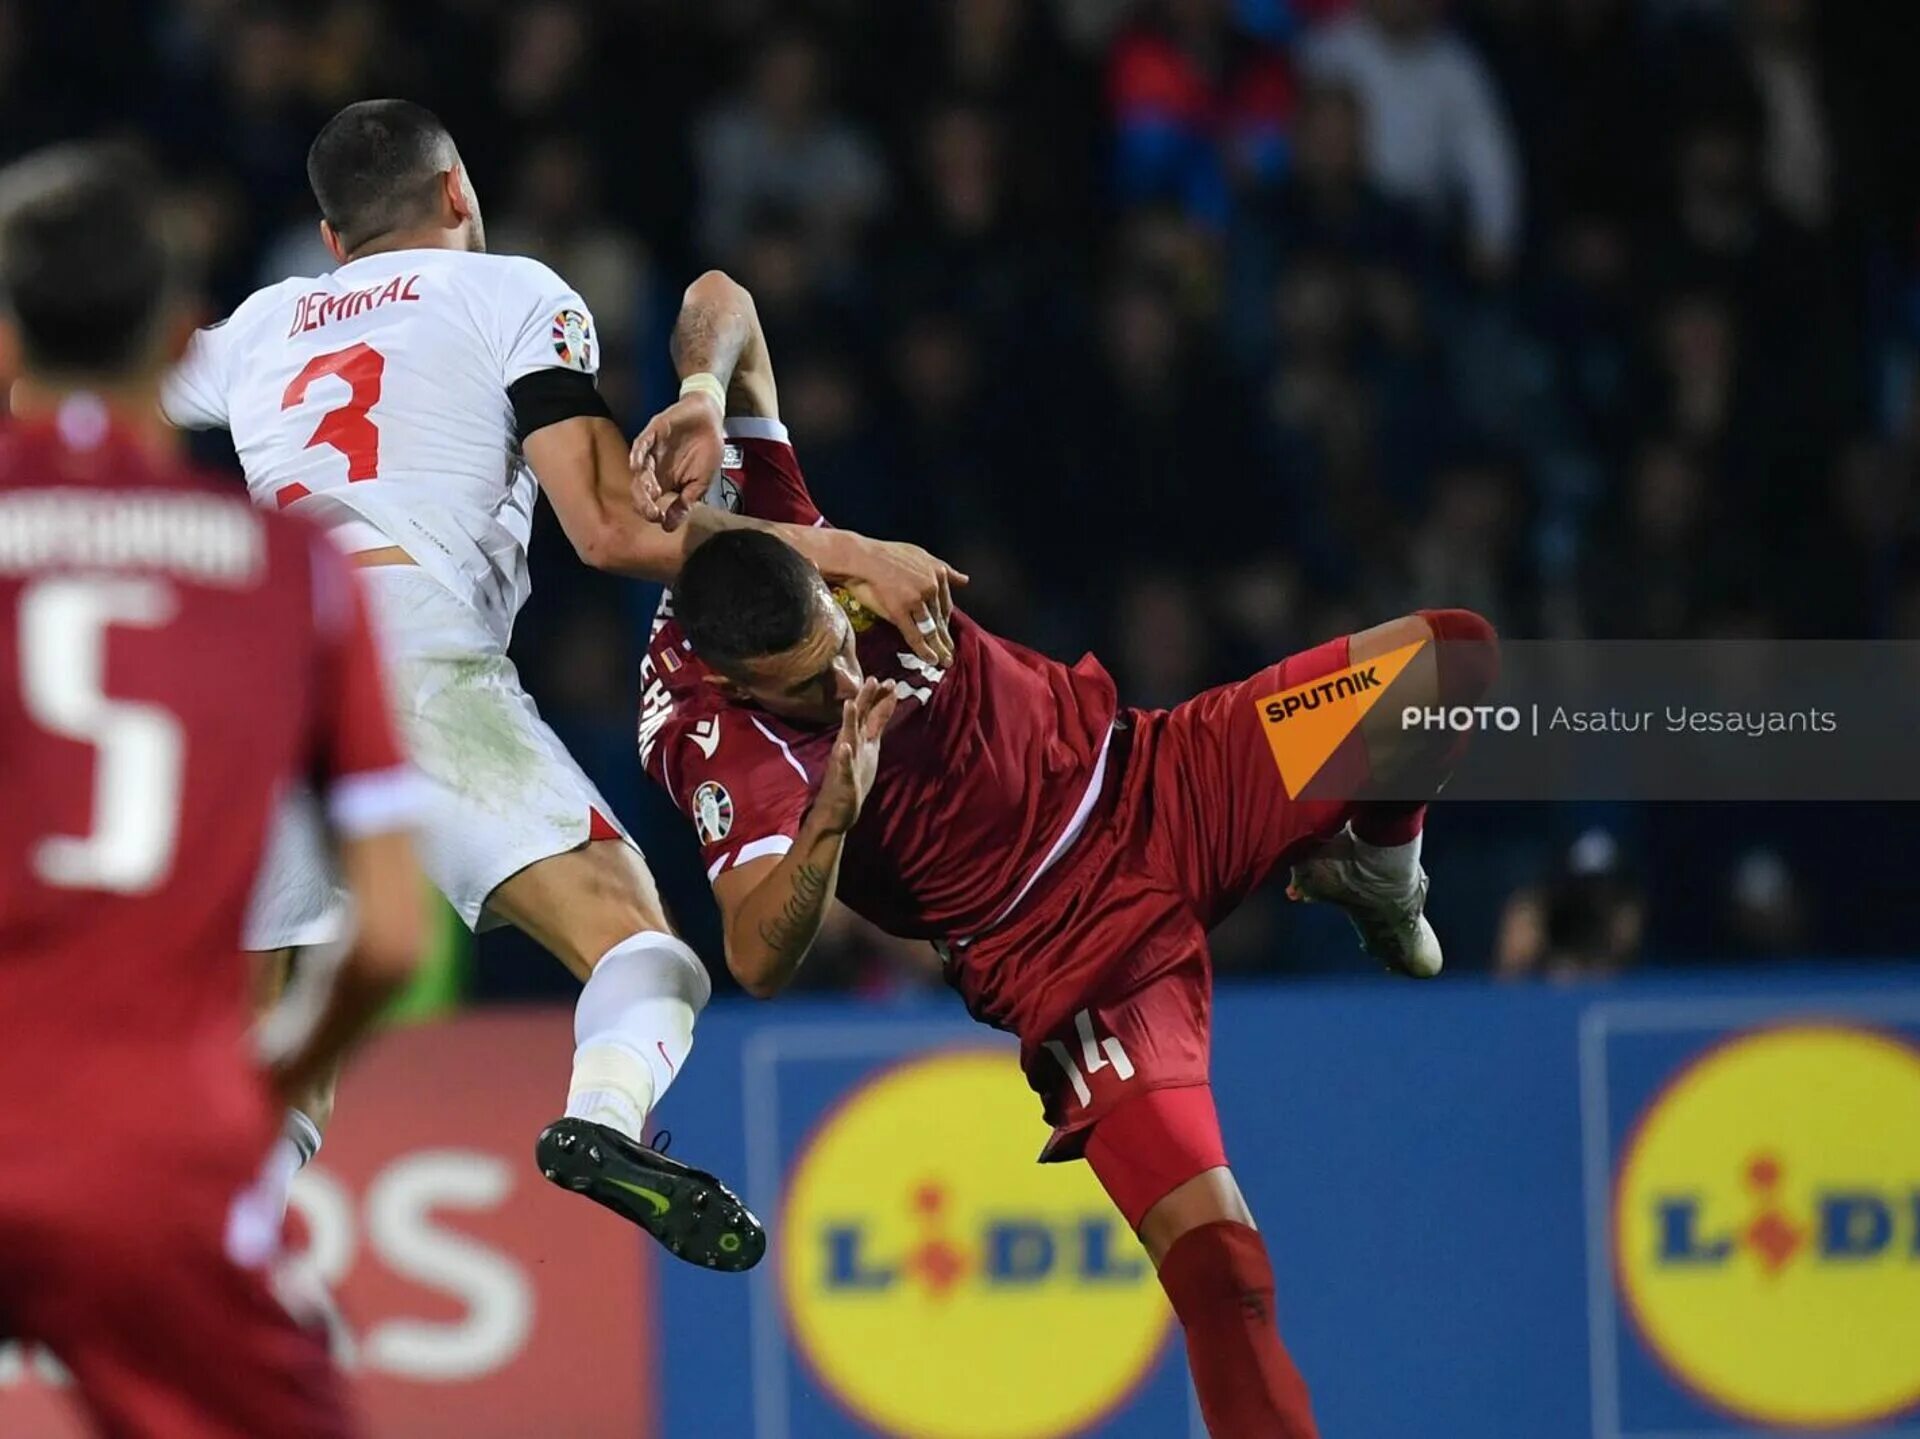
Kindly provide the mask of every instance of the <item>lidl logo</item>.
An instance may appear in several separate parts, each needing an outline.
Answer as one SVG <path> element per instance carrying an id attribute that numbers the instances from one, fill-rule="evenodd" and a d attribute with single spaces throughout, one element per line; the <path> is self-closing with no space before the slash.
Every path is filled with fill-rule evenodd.
<path id="1" fill-rule="evenodd" d="M 1296 798 L 1427 642 L 1423 639 L 1355 665 L 1314 678 L 1257 700 L 1256 707 L 1289 798 Z"/>
<path id="2" fill-rule="evenodd" d="M 824 1387 L 866 1424 L 886 1434 L 928 1439 L 1045 1439 L 1079 1432 L 1125 1402 L 1163 1350 L 1171 1316 L 1148 1260 L 1084 1164 L 1034 1164 L 1036 1128 L 1033 1097 L 1008 1053 L 995 1049 L 936 1053 L 887 1070 L 852 1094 L 823 1122 L 791 1172 L 782 1225 L 781 1285 L 794 1343 Z"/>
<path id="3" fill-rule="evenodd" d="M 1852 1428 L 1893 1418 L 1920 1403 L 1920 1051 L 1896 1036 L 1836 1025 L 1806 1025 L 1750 1032 L 1709 1051 L 1686 1068 L 1651 1104 L 1623 1150 L 1615 1178 L 1614 1241 L 1617 1278 L 1636 1329 L 1673 1378 L 1713 1407 L 1748 1422 L 1818 1429 Z"/>

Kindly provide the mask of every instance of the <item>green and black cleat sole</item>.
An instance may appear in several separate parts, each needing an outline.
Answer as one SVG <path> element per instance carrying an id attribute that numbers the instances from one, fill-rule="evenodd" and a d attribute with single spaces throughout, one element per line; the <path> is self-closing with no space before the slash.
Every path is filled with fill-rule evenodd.
<path id="1" fill-rule="evenodd" d="M 715 1177 L 686 1165 L 605 1126 L 571 1116 L 555 1121 L 542 1132 L 536 1144 L 536 1161 L 544 1177 L 561 1188 L 584 1195 L 641 1227 L 675 1256 L 691 1264 L 727 1272 L 748 1271 L 765 1256 L 767 1234 L 757 1217 Z"/>

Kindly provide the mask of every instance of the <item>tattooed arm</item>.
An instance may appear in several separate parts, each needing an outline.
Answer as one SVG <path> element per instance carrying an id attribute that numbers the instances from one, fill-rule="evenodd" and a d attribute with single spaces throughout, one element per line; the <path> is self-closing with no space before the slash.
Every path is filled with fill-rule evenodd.
<path id="1" fill-rule="evenodd" d="M 811 946 L 834 896 L 845 835 L 857 821 L 876 774 L 882 734 L 897 704 L 893 691 L 870 677 L 843 707 L 843 722 L 820 787 L 787 854 L 722 871 L 714 880 L 714 893 L 724 921 L 727 964 L 738 982 L 754 997 L 771 998 L 789 985 Z"/>
<path id="2" fill-rule="evenodd" d="M 670 340 L 671 358 L 684 387 L 679 399 L 651 419 L 630 448 L 634 503 L 644 516 L 676 529 L 689 504 L 700 497 L 720 468 L 724 446 L 724 421 L 730 416 L 778 419 L 777 394 L 766 343 L 750 293 L 722 272 L 709 270 L 687 288 Z"/>
<path id="3" fill-rule="evenodd" d="M 779 419 L 776 387 L 765 337 L 750 292 L 718 270 L 706 272 L 692 283 L 683 296 L 683 306 L 670 339 L 670 354 L 679 377 L 705 372 L 715 375 L 727 393 L 727 414 Z"/>
<path id="4" fill-rule="evenodd" d="M 834 895 L 844 834 L 824 829 L 809 816 L 785 857 L 759 860 L 717 876 L 713 887 L 725 921 L 725 944 L 728 967 L 742 987 L 757 998 L 773 998 L 791 982 L 815 939 Z M 746 891 L 733 905 L 728 903 L 729 891 Z"/>
<path id="5" fill-rule="evenodd" d="M 716 269 L 700 276 L 686 289 L 670 340 L 672 361 L 685 387 L 679 399 L 651 419 L 631 446 L 632 504 L 640 515 L 660 525 L 664 544 L 691 525 L 713 528 L 743 525 L 771 530 L 818 567 L 831 584 L 844 585 L 856 600 L 891 623 L 919 658 L 942 668 L 954 662 L 950 623 L 953 587 L 966 585 L 968 577 L 918 546 L 873 540 L 849 531 L 702 513 L 696 504 L 722 466 L 726 418 L 779 421 L 777 389 L 768 345 L 750 292 Z M 685 537 L 684 553 L 701 542 L 697 534 Z"/>

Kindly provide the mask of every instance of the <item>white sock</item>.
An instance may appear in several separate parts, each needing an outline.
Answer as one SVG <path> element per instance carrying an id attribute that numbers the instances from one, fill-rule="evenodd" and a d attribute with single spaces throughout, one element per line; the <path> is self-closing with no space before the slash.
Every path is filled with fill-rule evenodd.
<path id="1" fill-rule="evenodd" d="M 710 996 L 710 979 L 696 954 L 680 940 L 661 931 L 643 931 L 613 946 L 598 962 L 581 993 L 575 1019 L 576 1052 L 565 1114 L 606 1125 L 642 1143 L 648 1115 L 665 1093 L 690 1053 L 695 1018 Z"/>
<path id="2" fill-rule="evenodd" d="M 1365 875 L 1383 885 L 1411 888 L 1415 882 L 1424 835 L 1417 832 L 1411 841 L 1399 845 L 1381 846 L 1371 844 L 1353 835 L 1355 863 Z"/>
<path id="3" fill-rule="evenodd" d="M 282 1132 L 270 1149 L 260 1177 L 260 1191 L 270 1202 L 276 1219 L 284 1219 L 294 1176 L 318 1153 L 322 1140 L 321 1131 L 311 1118 L 296 1108 L 287 1112 Z"/>

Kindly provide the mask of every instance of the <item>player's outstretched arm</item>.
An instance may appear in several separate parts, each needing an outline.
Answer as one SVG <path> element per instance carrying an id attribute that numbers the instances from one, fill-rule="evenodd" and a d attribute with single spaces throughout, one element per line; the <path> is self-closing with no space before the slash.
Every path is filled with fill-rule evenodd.
<path id="1" fill-rule="evenodd" d="M 578 416 L 543 427 L 524 440 L 525 454 L 577 554 L 593 568 L 663 583 L 674 582 L 687 555 L 710 535 L 731 527 L 773 530 L 815 564 L 831 584 L 844 584 L 856 600 L 894 625 L 921 658 L 934 665 L 950 665 L 953 656 L 949 628 L 952 586 L 966 584 L 967 576 L 916 545 L 871 540 L 854 532 L 760 521 L 704 505 L 691 506 L 688 518 L 671 531 L 644 518 L 635 506 L 628 478 L 626 445 L 615 425 L 600 417 Z"/>
<path id="2" fill-rule="evenodd" d="M 931 552 L 907 542 L 875 540 L 851 531 L 783 524 L 765 525 L 818 567 L 829 585 L 843 587 L 861 606 L 887 620 L 921 659 L 942 668 L 953 663 L 954 651 L 951 636 L 952 588 L 968 583 L 968 577 Z"/>
<path id="3" fill-rule="evenodd" d="M 641 512 L 671 530 L 677 528 L 720 469 L 724 445 L 723 424 L 728 416 L 778 418 L 777 390 L 768 349 L 751 293 L 722 271 L 708 270 L 687 287 L 670 341 L 670 352 L 682 385 L 679 399 L 651 419 L 630 448 L 634 501 Z"/>
<path id="4" fill-rule="evenodd" d="M 671 338 L 671 354 L 682 383 L 681 398 L 654 417 L 635 440 L 630 453 L 635 507 L 675 534 L 688 525 L 718 529 L 734 523 L 770 529 L 816 565 L 830 584 L 845 586 L 856 601 L 894 626 L 921 660 L 944 667 L 953 661 L 950 623 L 953 587 L 967 584 L 967 575 L 916 545 L 873 540 L 850 531 L 723 517 L 695 504 L 721 466 L 727 417 L 778 419 L 778 397 L 770 349 L 750 292 L 723 272 L 710 269 L 687 287 Z M 705 536 L 698 532 L 689 537 L 688 550 Z"/>
<path id="5" fill-rule="evenodd" d="M 626 441 L 617 426 L 605 417 L 580 415 L 548 424 L 526 436 L 522 450 L 580 560 L 596 569 L 661 583 L 673 583 L 688 553 L 711 534 L 732 527 L 770 528 L 804 534 L 800 527 L 768 525 L 706 506 L 694 507 L 693 518 L 670 529 L 645 517 L 636 506 Z M 907 573 L 892 578 L 895 593 L 905 584 L 937 591 L 938 579 Z M 827 550 L 865 543 L 856 535 L 824 541 L 808 537 L 807 548 Z"/>
<path id="6" fill-rule="evenodd" d="M 634 505 L 626 440 L 615 422 L 602 416 L 579 415 L 549 424 L 526 436 L 522 450 L 578 556 L 592 568 L 660 582 L 671 582 L 698 537 L 679 530 L 671 533 L 644 517 Z"/>
<path id="7" fill-rule="evenodd" d="M 817 935 L 834 895 L 845 836 L 857 820 L 876 775 L 882 735 L 898 700 L 893 690 L 870 677 L 843 707 L 843 721 L 820 788 L 787 854 L 721 872 L 713 886 L 723 919 L 728 967 L 738 982 L 756 998 L 772 998 L 790 984 Z"/>

